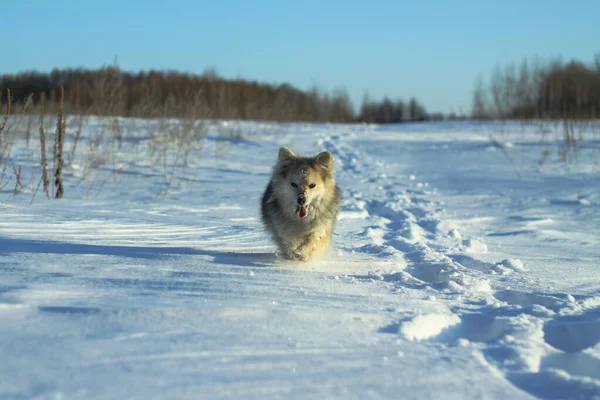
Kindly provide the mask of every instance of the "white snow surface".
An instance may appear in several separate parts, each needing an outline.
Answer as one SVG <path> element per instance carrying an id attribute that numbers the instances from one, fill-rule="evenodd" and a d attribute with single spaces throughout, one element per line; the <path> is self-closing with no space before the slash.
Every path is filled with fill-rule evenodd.
<path id="1" fill-rule="evenodd" d="M 12 160 L 37 175 L 16 198 L 9 184 L 0 193 L 0 399 L 273 399 L 600 398 L 600 140 L 591 135 L 569 164 L 556 157 L 558 142 L 543 140 L 539 124 L 454 122 L 381 126 L 211 121 L 204 145 L 192 147 L 185 168 L 174 154 L 164 153 L 178 167 L 170 170 L 150 161 L 154 155 L 144 145 L 156 128 L 156 121 L 135 120 L 134 137 L 111 149 L 98 147 L 97 127 L 113 123 L 112 119 L 91 118 L 84 126 L 77 153 L 65 169 L 66 199 L 48 201 L 40 190 L 32 202 L 39 178 L 39 149 L 37 141 L 14 140 Z M 345 196 L 334 236 L 335 249 L 321 260 L 308 263 L 280 261 L 259 220 L 259 201 L 279 149 L 283 144 L 306 156 L 325 149 L 333 152 L 338 182 Z M 242 139 L 221 137 L 223 127 L 242 133 Z M 71 149 L 75 133 L 69 130 L 65 149 Z"/>

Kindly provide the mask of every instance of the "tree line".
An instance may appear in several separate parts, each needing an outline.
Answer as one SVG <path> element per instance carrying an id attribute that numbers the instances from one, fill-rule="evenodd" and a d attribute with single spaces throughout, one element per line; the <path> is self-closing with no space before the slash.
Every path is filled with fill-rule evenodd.
<path id="1" fill-rule="evenodd" d="M 487 83 L 481 77 L 476 80 L 473 96 L 473 118 L 478 119 L 591 119 L 600 118 L 600 53 L 591 64 L 575 60 L 565 62 L 558 60 L 547 62 L 525 59 L 519 64 L 512 64 L 496 67 L 492 72 Z"/>
<path id="2" fill-rule="evenodd" d="M 393 123 L 401 122 L 468 118 L 464 116 L 431 114 L 413 97 L 409 101 L 385 99 L 373 102 L 366 94 L 357 113 L 346 91 L 338 90 L 328 93 L 316 87 L 306 90 L 300 90 L 288 84 L 270 84 L 241 79 L 224 79 L 211 68 L 202 74 L 189 74 L 173 71 L 145 71 L 134 73 L 122 71 L 118 66 L 108 66 L 97 69 L 55 69 L 49 73 L 31 72 L 0 75 L 0 102 L 7 104 L 6 89 L 11 89 L 14 105 L 39 104 L 42 93 L 46 98 L 46 109 L 54 112 L 59 108 L 58 93 L 64 88 L 64 104 L 68 113 L 138 117 L 180 117 L 285 121 Z M 486 83 L 480 76 L 476 81 L 473 93 L 471 118 L 478 119 L 562 119 L 566 118 L 585 119 L 600 118 L 600 54 L 589 64 L 575 60 L 564 62 L 557 60 L 549 62 L 525 60 L 520 63 L 495 67 Z"/>
<path id="3" fill-rule="evenodd" d="M 366 99 L 357 115 L 346 90 L 338 90 L 328 93 L 315 87 L 308 90 L 300 90 L 288 84 L 269 84 L 241 79 L 226 79 L 218 75 L 214 69 L 210 69 L 201 74 L 190 74 L 173 71 L 145 71 L 134 73 L 123 71 L 117 66 L 106 66 L 98 69 L 55 69 L 48 73 L 33 71 L 0 76 L 0 100 L 6 104 L 6 89 L 11 89 L 13 104 L 38 104 L 43 93 L 48 111 L 58 107 L 58 93 L 64 88 L 64 103 L 66 111 L 73 114 L 109 115 L 132 117 L 180 117 L 288 121 L 327 122 L 354 122 L 359 121 L 381 123 L 427 120 L 429 116 L 422 105 L 414 98 L 407 103 L 400 101 L 392 102 L 387 98 L 377 103 Z"/>
<path id="4" fill-rule="evenodd" d="M 358 118 L 360 122 L 377 123 L 387 123 L 408 122 L 406 121 L 417 122 L 441 118 L 434 115 L 429 115 L 424 108 L 415 98 L 411 98 L 407 104 L 401 100 L 393 101 L 386 97 L 381 102 L 371 101 L 366 94 L 363 99 L 362 104 Z"/>

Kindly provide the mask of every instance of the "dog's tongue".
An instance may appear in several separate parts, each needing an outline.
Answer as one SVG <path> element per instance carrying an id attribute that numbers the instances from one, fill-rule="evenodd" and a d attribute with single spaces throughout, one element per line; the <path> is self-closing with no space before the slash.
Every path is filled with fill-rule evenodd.
<path id="1" fill-rule="evenodd" d="M 302 219 L 307 216 L 307 207 L 305 206 L 298 206 L 296 212 L 297 216 Z"/>

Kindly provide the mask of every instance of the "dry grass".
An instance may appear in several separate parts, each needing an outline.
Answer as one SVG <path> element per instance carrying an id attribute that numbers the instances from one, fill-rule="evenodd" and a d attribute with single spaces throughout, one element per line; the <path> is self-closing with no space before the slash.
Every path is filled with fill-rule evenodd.
<path id="1" fill-rule="evenodd" d="M 11 113 L 11 106 L 12 108 L 11 99 L 11 94 L 10 89 L 7 89 L 7 99 L 6 110 L 3 119 L 2 123 L 0 126 L 0 142 L 2 137 L 2 133 L 4 130 L 8 121 L 8 119 Z"/>
<path id="2" fill-rule="evenodd" d="M 64 188 L 62 176 L 62 173 L 64 165 L 63 153 L 65 132 L 64 111 L 64 90 L 62 87 L 60 97 L 59 110 L 57 118 L 57 125 L 55 138 L 54 155 L 54 182 L 56 190 L 55 194 L 55 198 L 59 199 L 63 197 L 64 193 Z"/>
<path id="3" fill-rule="evenodd" d="M 20 137 L 25 140 L 27 156 L 34 154 L 29 150 L 31 131 L 35 123 L 35 116 L 27 114 L 35 107 L 31 96 L 17 114 L 12 113 L 13 108 L 12 96 L 8 90 L 6 110 L 0 126 L 0 161 L 2 165 L 2 173 L 0 177 L 0 190 L 4 188 L 12 181 L 14 185 L 11 194 L 12 198 L 22 193 L 30 186 L 33 193 L 32 202 L 41 184 L 47 197 L 62 198 L 64 194 L 63 172 L 64 166 L 63 150 L 66 129 L 64 101 L 64 91 L 61 91 L 56 122 L 56 132 L 54 136 L 54 181 L 49 180 L 48 167 L 48 162 L 46 154 L 46 144 L 48 140 L 46 115 L 47 105 L 45 94 L 40 95 L 37 111 L 39 115 L 39 134 L 41 174 L 37 188 L 33 187 L 37 175 L 34 169 L 28 179 L 27 187 L 23 184 L 25 175 L 23 166 L 18 163 L 13 153 L 14 142 Z M 49 190 L 52 182 L 55 190 Z M 22 155 L 23 148 L 17 153 Z"/>
<path id="4" fill-rule="evenodd" d="M 21 181 L 22 171 L 22 167 L 18 165 L 18 169 L 13 163 L 12 165 L 13 171 L 15 178 L 15 186 L 13 190 L 13 197 L 15 197 L 23 191 L 23 185 Z"/>
<path id="5" fill-rule="evenodd" d="M 46 135 L 44 127 L 45 109 L 45 95 L 42 92 L 40 102 L 40 128 L 39 126 L 40 142 L 41 159 L 42 175 L 41 180 L 43 183 L 43 188 L 47 198 L 50 198 L 49 189 L 50 183 L 48 177 L 48 173 L 46 153 Z"/>
<path id="6" fill-rule="evenodd" d="M 11 94 L 10 89 L 7 89 L 7 101 L 4 116 L 1 124 L 0 125 L 0 162 L 2 165 L 2 171 L 0 175 L 0 190 L 7 186 L 10 179 L 10 176 L 7 181 L 4 180 L 8 177 L 6 173 L 8 166 L 8 162 L 9 156 L 11 151 L 9 142 L 5 138 L 5 130 L 6 130 L 9 117 L 11 114 L 12 103 L 11 102 Z"/>

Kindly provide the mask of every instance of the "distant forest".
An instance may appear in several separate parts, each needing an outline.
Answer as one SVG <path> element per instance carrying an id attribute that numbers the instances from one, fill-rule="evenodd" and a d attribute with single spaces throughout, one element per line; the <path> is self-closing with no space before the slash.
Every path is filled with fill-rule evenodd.
<path id="1" fill-rule="evenodd" d="M 589 119 L 600 118 L 600 54 L 593 63 L 588 64 L 575 60 L 566 63 L 561 61 L 544 62 L 525 60 L 520 63 L 495 67 L 488 80 L 477 78 L 473 92 L 471 115 L 448 115 L 428 113 L 424 106 L 414 97 L 406 101 L 386 98 L 376 102 L 365 95 L 359 110 L 355 110 L 346 90 L 338 90 L 328 93 L 316 87 L 309 90 L 300 90 L 288 84 L 270 84 L 240 79 L 225 79 L 210 69 L 199 75 L 171 71 L 125 72 L 117 66 L 108 66 L 97 69 L 54 69 L 51 73 L 27 72 L 11 75 L 0 75 L 0 102 L 6 103 L 6 89 L 10 89 L 12 102 L 25 110 L 38 104 L 43 93 L 46 99 L 46 110 L 58 110 L 60 88 L 64 88 L 65 111 L 70 114 L 108 115 L 134 117 L 176 117 L 216 119 L 266 120 L 277 121 L 393 123 L 450 119 Z"/>
<path id="2" fill-rule="evenodd" d="M 84 69 L 54 69 L 51 73 L 29 72 L 0 76 L 1 101 L 6 103 L 6 88 L 11 89 L 12 104 L 37 105 L 43 92 L 46 99 L 46 109 L 58 108 L 58 99 L 60 88 L 64 88 L 65 111 L 70 114 L 85 114 L 136 117 L 172 117 L 290 121 L 331 122 L 368 122 L 383 123 L 426 120 L 432 118 L 415 98 L 407 103 L 385 99 L 379 102 L 366 99 L 357 115 L 346 90 L 335 90 L 332 94 L 314 88 L 305 92 L 288 84 L 274 85 L 239 79 L 225 79 L 212 70 L 207 70 L 202 75 L 189 74 L 172 71 L 154 71 L 133 73 L 122 71 L 118 66 L 108 66 L 96 70 Z"/>
<path id="3" fill-rule="evenodd" d="M 473 93 L 473 118 L 478 119 L 589 119 L 600 118 L 600 53 L 593 63 L 588 64 L 575 60 L 565 63 L 561 61 L 542 62 L 535 60 L 524 60 L 519 65 L 513 64 L 502 67 L 497 67 L 493 70 L 487 83 L 481 78 L 477 79 Z"/>

